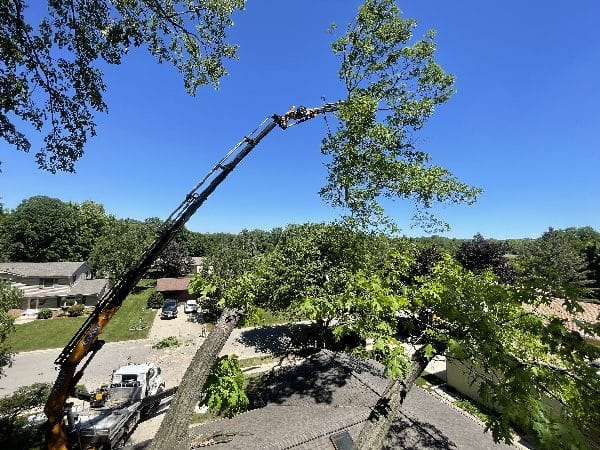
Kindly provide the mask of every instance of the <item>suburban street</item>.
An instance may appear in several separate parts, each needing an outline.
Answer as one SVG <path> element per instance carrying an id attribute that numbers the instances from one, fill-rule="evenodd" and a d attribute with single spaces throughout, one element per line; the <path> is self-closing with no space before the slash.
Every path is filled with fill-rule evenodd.
<path id="1" fill-rule="evenodd" d="M 128 363 L 153 362 L 160 367 L 168 388 L 179 384 L 191 359 L 204 339 L 200 335 L 201 324 L 190 321 L 180 305 L 178 318 L 170 320 L 162 320 L 157 314 L 148 339 L 107 343 L 97 354 L 86 370 L 81 382 L 90 390 L 109 382 L 113 370 Z M 54 361 L 62 349 L 48 349 L 16 354 L 12 367 L 6 369 L 6 376 L 0 379 L 0 396 L 9 395 L 19 387 L 37 382 L 53 383 L 57 377 Z M 221 354 L 235 354 L 246 358 L 267 354 L 247 342 L 242 343 L 243 329 L 235 329 Z M 151 345 L 168 336 L 175 336 L 183 344 L 175 348 L 153 349 Z"/>

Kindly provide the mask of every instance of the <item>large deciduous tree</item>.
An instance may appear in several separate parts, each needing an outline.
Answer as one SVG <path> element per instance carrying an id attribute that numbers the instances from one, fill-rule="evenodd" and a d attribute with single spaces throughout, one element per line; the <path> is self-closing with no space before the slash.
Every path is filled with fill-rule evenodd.
<path id="1" fill-rule="evenodd" d="M 338 313 L 339 319 L 334 328 L 334 334 L 359 333 L 363 339 L 373 338 L 375 344 L 371 355 L 385 362 L 391 372 L 400 375 L 384 397 L 384 413 L 374 414 L 359 438 L 358 449 L 380 448 L 390 424 L 408 389 L 434 355 L 442 354 L 462 362 L 471 374 L 475 374 L 482 400 L 500 409 L 501 414 L 489 416 L 487 424 L 496 440 L 511 440 L 513 423 L 533 432 L 543 448 L 579 448 L 585 442 L 581 431 L 591 431 L 599 419 L 598 412 L 591 413 L 600 398 L 600 380 L 589 362 L 600 355 L 600 350 L 584 340 L 580 335 L 570 332 L 560 320 L 544 320 L 531 311 L 544 300 L 535 291 L 522 285 L 508 285 L 500 282 L 490 269 L 475 273 L 464 269 L 447 256 L 428 275 L 406 282 L 414 252 L 406 249 L 392 256 L 383 270 L 358 273 L 349 283 Z M 392 352 L 399 347 L 394 334 L 398 309 L 404 310 L 404 317 L 412 321 L 412 339 L 420 345 L 409 360 L 402 352 Z"/>
<path id="2" fill-rule="evenodd" d="M 182 74 L 186 90 L 193 95 L 199 86 L 210 84 L 216 86 L 226 73 L 224 61 L 236 58 L 237 48 L 226 41 L 226 31 L 232 24 L 231 14 L 244 7 L 245 0 L 55 0 L 44 3 L 48 9 L 36 26 L 28 20 L 44 7 L 38 4 L 38 10 L 31 13 L 25 0 L 4 0 L 0 5 L 0 137 L 19 150 L 29 152 L 31 144 L 25 133 L 24 122 L 45 134 L 44 144 L 35 155 L 40 168 L 51 171 L 74 171 L 74 162 L 82 156 L 86 141 L 96 133 L 95 114 L 108 110 L 103 95 L 106 87 L 101 69 L 105 64 L 118 64 L 135 47 L 144 47 L 160 62 L 169 62 Z"/>
<path id="3" fill-rule="evenodd" d="M 4 376 L 4 368 L 12 362 L 10 348 L 7 347 L 5 341 L 9 334 L 14 329 L 14 319 L 9 313 L 9 309 L 17 308 L 21 297 L 20 291 L 11 287 L 9 283 L 4 280 L 0 279 L 0 377 Z"/>
<path id="4" fill-rule="evenodd" d="M 76 260 L 81 260 L 82 256 L 78 250 L 76 240 L 78 225 L 78 210 L 75 204 L 64 202 L 58 199 L 44 196 L 36 196 L 23 201 L 7 216 L 4 222 L 4 230 L 9 247 L 9 259 L 13 261 L 39 262 Z"/>
<path id="5" fill-rule="evenodd" d="M 596 404 L 600 388 L 600 381 L 589 362 L 600 355 L 600 350 L 567 329 L 560 320 L 547 320 L 531 312 L 545 300 L 536 290 L 522 284 L 505 284 L 489 268 L 477 271 L 466 270 L 451 257 L 429 252 L 404 241 L 382 261 L 361 254 L 346 233 L 336 233 L 340 247 L 332 245 L 331 236 L 314 226 L 301 233 L 289 233 L 297 239 L 289 239 L 284 231 L 277 249 L 265 258 L 267 268 L 256 265 L 260 277 L 257 301 L 263 296 L 271 296 L 271 305 L 283 305 L 301 300 L 301 307 L 308 318 L 327 323 L 335 340 L 341 340 L 355 352 L 382 362 L 395 380 L 374 410 L 357 443 L 359 449 L 381 448 L 390 425 L 401 406 L 407 392 L 433 356 L 440 354 L 459 361 L 478 376 L 479 392 L 484 401 L 498 408 L 502 414 L 489 416 L 488 425 L 495 439 L 511 441 L 513 423 L 531 431 L 544 448 L 563 448 L 576 447 L 584 442 L 582 431 L 591 431 L 599 418 L 597 412 L 590 413 L 589 405 Z M 401 337 L 416 345 L 416 350 L 410 357 L 404 349 L 397 330 L 401 322 L 406 333 Z M 598 326 L 587 326 L 586 332 L 598 334 Z M 373 248 L 368 237 L 362 236 L 367 248 Z M 326 250 L 333 248 L 346 249 L 346 253 Z"/>
<path id="6" fill-rule="evenodd" d="M 430 164 L 430 157 L 416 147 L 415 134 L 432 114 L 435 107 L 446 102 L 454 91 L 453 80 L 435 61 L 434 33 L 429 31 L 423 39 L 412 39 L 416 21 L 403 19 L 393 0 L 366 0 L 360 7 L 355 20 L 344 34 L 333 43 L 333 51 L 341 60 L 339 76 L 346 89 L 346 96 L 336 104 L 337 128 L 323 139 L 322 151 L 328 158 L 329 178 L 320 195 L 328 202 L 347 211 L 347 224 L 366 228 L 392 225 L 380 203 L 381 197 L 412 199 L 417 207 L 416 217 L 422 224 L 437 226 L 445 224 L 428 212 L 435 202 L 473 202 L 479 190 L 460 182 L 444 168 Z M 213 361 L 234 325 L 254 298 L 253 286 L 260 283 L 260 275 L 236 277 L 224 302 L 225 308 L 218 324 L 198 351 L 152 444 L 152 449 L 185 448 L 189 446 L 188 427 L 196 393 L 195 387 L 203 384 Z"/>
<path id="7" fill-rule="evenodd" d="M 367 0 L 359 9 L 356 19 L 350 24 L 346 33 L 333 43 L 333 51 L 342 60 L 339 75 L 346 88 L 347 95 L 336 114 L 338 120 L 337 129 L 323 140 L 322 152 L 330 158 L 327 164 L 329 171 L 328 182 L 321 191 L 321 195 L 329 204 L 347 209 L 351 222 L 363 226 L 388 222 L 380 201 L 382 197 L 389 199 L 405 198 L 413 200 L 417 207 L 415 218 L 419 223 L 430 228 L 448 227 L 445 223 L 432 215 L 428 210 L 435 202 L 473 202 L 479 190 L 460 182 L 444 168 L 430 164 L 430 156 L 417 147 L 414 134 L 422 128 L 437 106 L 446 102 L 454 92 L 454 77 L 446 73 L 435 61 L 435 31 L 428 31 L 424 38 L 412 42 L 416 21 L 402 18 L 394 1 L 382 0 Z"/>
<path id="8" fill-rule="evenodd" d="M 102 205 L 89 201 L 78 204 L 44 196 L 36 196 L 23 201 L 12 211 L 4 216 L 2 227 L 2 239 L 6 244 L 7 258 L 12 261 L 40 262 L 63 261 L 83 261 L 87 260 L 98 237 L 103 233 L 108 221 Z"/>
<path id="9" fill-rule="evenodd" d="M 188 274 L 193 261 L 189 255 L 185 242 L 178 239 L 174 239 L 165 248 L 158 258 L 155 264 L 155 268 L 162 276 L 169 277 L 179 277 Z"/>
<path id="10" fill-rule="evenodd" d="M 456 252 L 455 257 L 462 266 L 469 270 L 476 272 L 480 272 L 485 269 L 491 269 L 498 278 L 504 282 L 513 282 L 516 277 L 516 270 L 507 258 L 509 251 L 509 245 L 504 242 L 494 240 L 486 239 L 479 232 L 472 240 L 462 243 L 458 248 Z"/>
<path id="11" fill-rule="evenodd" d="M 116 279 L 127 270 L 138 257 L 142 254 L 144 250 L 151 242 L 155 232 L 155 227 L 133 220 L 118 220 L 112 217 L 106 227 L 104 234 L 99 237 L 89 258 L 89 262 L 93 270 L 99 275 L 108 277 L 112 279 Z"/>
<path id="12" fill-rule="evenodd" d="M 566 300 L 569 310 L 579 310 L 577 299 L 589 295 L 589 283 L 585 257 L 577 250 L 565 233 L 551 228 L 539 238 L 528 243 L 523 253 L 518 260 L 520 275 L 523 282 L 537 289 L 540 294 L 549 297 L 556 297 Z"/>

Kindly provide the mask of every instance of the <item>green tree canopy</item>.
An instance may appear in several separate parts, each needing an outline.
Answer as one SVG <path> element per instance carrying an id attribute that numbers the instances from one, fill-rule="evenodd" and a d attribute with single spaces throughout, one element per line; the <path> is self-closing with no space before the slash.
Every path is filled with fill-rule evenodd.
<path id="1" fill-rule="evenodd" d="M 192 262 L 185 242 L 176 238 L 171 241 L 159 256 L 155 263 L 155 268 L 162 276 L 169 277 L 179 277 L 189 273 Z"/>
<path id="2" fill-rule="evenodd" d="M 1 229 L 2 239 L 7 243 L 7 258 L 12 261 L 40 262 L 63 261 L 83 261 L 87 260 L 95 244 L 97 238 L 103 233 L 108 221 L 103 206 L 91 201 L 86 201 L 80 204 L 62 201 L 58 199 L 44 196 L 36 196 L 22 201 L 15 210 L 5 215 Z"/>
<path id="3" fill-rule="evenodd" d="M 55 198 L 51 198 L 44 196 L 36 196 L 22 201 L 6 218 L 4 222 L 4 231 L 9 247 L 9 260 L 14 261 L 39 262 L 58 261 L 73 261 L 82 260 L 83 256 L 79 251 L 76 239 L 79 219 L 77 206 L 71 203 L 67 203 Z"/>
<path id="4" fill-rule="evenodd" d="M 18 290 L 13 288 L 4 280 L 0 279 L 0 379 L 4 374 L 4 368 L 11 363 L 12 353 L 5 343 L 5 341 L 9 334 L 14 328 L 14 318 L 9 314 L 9 310 L 18 307 L 21 294 Z"/>
<path id="5" fill-rule="evenodd" d="M 106 87 L 101 69 L 106 64 L 119 64 L 133 47 L 144 47 L 160 62 L 169 62 L 182 74 L 186 90 L 193 95 L 199 86 L 210 84 L 218 87 L 219 79 L 225 75 L 224 61 L 236 58 L 237 47 L 226 42 L 226 31 L 232 24 L 231 13 L 244 7 L 245 0 L 92 0 L 55 0 L 47 2 L 47 11 L 37 25 L 30 22 L 28 4 L 23 0 L 9 0 L 0 2 L 0 124 L 0 137 L 19 150 L 29 152 L 31 145 L 24 131 L 24 122 L 45 134 L 44 145 L 35 155 L 40 168 L 51 171 L 74 171 L 74 162 L 82 156 L 86 141 L 96 133 L 94 113 L 108 111 L 103 96 Z"/>
<path id="6" fill-rule="evenodd" d="M 118 220 L 111 217 L 103 235 L 98 238 L 89 259 L 90 266 L 97 274 L 115 279 L 125 272 L 132 264 L 143 252 L 152 241 L 155 236 L 156 228 L 151 225 L 130 219 L 124 220 Z"/>
<path id="7" fill-rule="evenodd" d="M 326 299 L 330 295 L 338 293 L 344 286 L 349 275 L 364 267 L 376 264 L 385 257 L 389 241 L 384 236 L 353 230 L 342 224 L 305 224 L 301 225 L 291 225 L 284 229 L 274 250 L 262 257 L 256 266 L 262 280 L 257 302 L 274 309 L 284 309 L 295 303 L 299 304 L 307 296 Z"/>
<path id="8" fill-rule="evenodd" d="M 487 239 L 478 233 L 472 240 L 464 242 L 459 246 L 456 252 L 455 257 L 462 266 L 471 271 L 478 272 L 490 268 L 500 280 L 507 283 L 514 282 L 516 275 L 516 270 L 507 258 L 509 250 L 509 245 L 505 242 Z"/>
<path id="9" fill-rule="evenodd" d="M 545 320 L 531 311 L 541 300 L 536 291 L 520 285 L 512 286 L 500 282 L 490 269 L 475 273 L 465 270 L 448 256 L 438 263 L 430 274 L 406 284 L 406 275 L 414 260 L 414 251 L 409 248 L 392 255 L 383 270 L 357 273 L 350 281 L 339 303 L 338 320 L 334 327 L 334 334 L 359 333 L 363 339 L 374 338 L 375 344 L 371 354 L 386 363 L 391 373 L 399 376 L 406 387 L 420 374 L 433 355 L 441 353 L 462 362 L 479 373 L 479 393 L 483 400 L 500 408 L 501 414 L 489 417 L 487 424 L 496 439 L 511 440 L 513 422 L 537 435 L 541 448 L 578 448 L 585 446 L 582 431 L 591 431 L 599 419 L 589 408 L 600 399 L 600 380 L 589 362 L 600 355 L 600 349 L 585 341 L 579 334 L 570 332 L 560 320 Z M 419 345 L 409 362 L 401 352 L 393 353 L 399 346 L 395 332 L 398 319 L 395 312 L 403 310 L 403 319 L 411 322 L 411 340 Z M 366 443 L 361 437 L 359 448 L 370 448 Z M 551 403 L 560 405 L 559 409 L 552 410 Z"/>
<path id="10" fill-rule="evenodd" d="M 322 152 L 330 158 L 327 167 L 329 171 L 328 182 L 320 194 L 329 204 L 348 210 L 350 222 L 364 227 L 384 223 L 392 225 L 386 217 L 379 199 L 412 199 L 418 208 L 414 219 L 432 229 L 448 227 L 428 211 L 435 202 L 473 202 L 480 190 L 460 182 L 444 168 L 430 164 L 430 156 L 417 148 L 415 133 L 422 128 L 437 106 L 446 102 L 454 92 L 454 77 L 446 73 L 435 60 L 435 33 L 429 30 L 423 38 L 412 42 L 416 21 L 402 18 L 394 0 L 367 0 L 359 8 L 355 21 L 348 26 L 347 32 L 332 44 L 333 51 L 340 59 L 339 77 L 346 87 L 347 96 L 342 102 L 336 115 L 338 120 L 337 129 L 323 140 Z"/>
<path id="11" fill-rule="evenodd" d="M 580 309 L 576 301 L 589 295 L 589 282 L 585 257 L 576 249 L 565 233 L 551 228 L 539 238 L 529 242 L 524 252 L 517 260 L 522 281 L 528 285 L 538 289 L 539 293 L 547 297 L 557 297 L 565 300 L 570 311 Z"/>

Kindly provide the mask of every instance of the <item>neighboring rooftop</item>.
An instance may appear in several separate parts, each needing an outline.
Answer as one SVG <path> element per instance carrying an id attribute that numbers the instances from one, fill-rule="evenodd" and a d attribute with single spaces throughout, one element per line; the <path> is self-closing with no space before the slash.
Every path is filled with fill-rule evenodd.
<path id="1" fill-rule="evenodd" d="M 58 277 L 70 277 L 79 269 L 87 263 L 83 262 L 50 262 L 42 263 L 20 262 L 11 262 L 7 263 L 0 263 L 0 273 L 22 277 L 39 277 L 43 278 Z"/>
<path id="2" fill-rule="evenodd" d="M 206 259 L 205 257 L 193 256 L 195 257 L 191 257 L 192 263 L 193 265 L 198 266 L 202 266 L 204 263 Z"/>
<path id="3" fill-rule="evenodd" d="M 535 312 L 544 316 L 550 316 L 565 320 L 565 325 L 569 330 L 578 332 L 589 339 L 600 340 L 600 337 L 596 336 L 590 336 L 585 334 L 578 325 L 576 321 L 584 322 L 590 324 L 597 323 L 600 319 L 600 304 L 587 302 L 578 302 L 579 306 L 584 310 L 582 312 L 574 313 L 569 313 L 564 306 L 562 299 L 555 298 L 548 304 L 542 304 L 535 309 Z"/>
<path id="4" fill-rule="evenodd" d="M 159 292 L 166 292 L 183 291 L 187 291 L 190 278 L 160 278 L 157 280 L 156 291 Z"/>
<path id="5" fill-rule="evenodd" d="M 350 438 L 356 441 L 374 405 L 390 382 L 383 374 L 383 368 L 379 363 L 324 350 L 306 359 L 297 366 L 287 368 L 269 376 L 258 395 L 258 403 L 265 405 L 229 419 L 224 419 L 199 425 L 191 429 L 194 442 L 200 446 L 209 442 L 212 449 L 253 449 L 257 448 L 278 449 L 335 449 L 333 442 Z M 485 449 L 509 449 L 509 446 L 493 443 L 490 433 L 484 433 L 483 427 L 457 410 L 415 386 L 408 395 L 400 413 L 387 437 L 385 448 L 436 449 L 474 448 Z"/>
<path id="6" fill-rule="evenodd" d="M 85 296 L 96 295 L 100 295 L 108 288 L 109 284 L 109 279 L 84 279 L 73 285 L 69 291 L 69 296 L 76 296 L 80 295 Z"/>

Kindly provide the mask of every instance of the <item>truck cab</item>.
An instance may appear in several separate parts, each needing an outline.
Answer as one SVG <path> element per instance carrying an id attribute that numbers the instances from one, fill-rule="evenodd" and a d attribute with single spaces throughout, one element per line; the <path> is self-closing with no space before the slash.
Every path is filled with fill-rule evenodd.
<path id="1" fill-rule="evenodd" d="M 110 385 L 102 387 L 98 392 L 108 392 L 103 402 L 91 402 L 89 408 L 70 408 L 67 414 L 68 430 L 73 437 L 73 441 L 78 443 L 80 449 L 86 449 L 90 448 L 107 450 L 122 446 L 140 421 L 151 413 L 158 405 L 160 401 L 148 398 L 163 392 L 165 384 L 161 376 L 161 369 L 152 363 L 145 363 L 139 364 L 131 363 L 113 371 Z"/>

